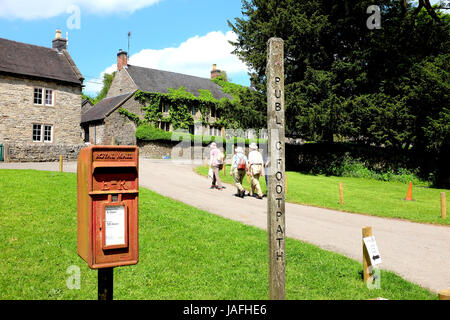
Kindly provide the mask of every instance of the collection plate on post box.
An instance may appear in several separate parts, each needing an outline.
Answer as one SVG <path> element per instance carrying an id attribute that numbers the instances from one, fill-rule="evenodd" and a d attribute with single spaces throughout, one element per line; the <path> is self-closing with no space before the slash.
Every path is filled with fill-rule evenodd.
<path id="1" fill-rule="evenodd" d="M 103 250 L 113 249 L 124 248 L 128 247 L 127 208 L 124 203 L 119 204 L 105 203 L 104 204 L 103 237 Z"/>

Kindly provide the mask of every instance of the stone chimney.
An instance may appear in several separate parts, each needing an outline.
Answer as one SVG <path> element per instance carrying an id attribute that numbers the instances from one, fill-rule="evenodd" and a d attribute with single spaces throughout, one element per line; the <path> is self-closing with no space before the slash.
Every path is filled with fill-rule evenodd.
<path id="1" fill-rule="evenodd" d="M 211 73 L 211 79 L 213 79 L 221 75 L 221 70 L 217 69 L 216 63 L 215 65 L 214 63 L 213 66 Z"/>
<path id="2" fill-rule="evenodd" d="M 60 51 L 64 49 L 67 49 L 67 39 L 63 39 L 61 36 L 61 30 L 57 29 L 56 31 L 55 38 L 52 42 L 52 47 L 57 50 Z"/>
<path id="3" fill-rule="evenodd" d="M 121 69 L 128 64 L 127 61 L 127 52 L 123 51 L 120 48 L 119 51 L 117 55 L 117 71 L 123 70 Z"/>

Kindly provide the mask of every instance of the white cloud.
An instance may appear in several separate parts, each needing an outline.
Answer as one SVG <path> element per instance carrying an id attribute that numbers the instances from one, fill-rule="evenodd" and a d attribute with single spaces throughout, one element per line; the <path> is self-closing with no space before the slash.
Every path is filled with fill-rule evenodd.
<path id="1" fill-rule="evenodd" d="M 74 5 L 79 7 L 82 15 L 84 12 L 100 14 L 117 13 L 123 12 L 132 13 L 136 10 L 156 4 L 163 0 L 135 0 L 131 1 L 117 0 L 39 0 L 0 0 L 0 17 L 11 19 L 20 19 L 29 20 L 54 17 L 63 14 L 67 14 L 67 9 Z"/>
<path id="2" fill-rule="evenodd" d="M 233 75 L 247 75 L 248 69 L 245 64 L 239 60 L 237 56 L 231 53 L 234 48 L 228 41 L 236 41 L 236 36 L 233 32 L 229 31 L 225 33 L 218 31 L 214 31 L 202 36 L 195 36 L 182 43 L 177 47 L 164 48 L 159 50 L 145 49 L 131 56 L 128 63 L 132 65 L 186 74 L 205 78 L 209 78 L 212 65 L 216 64 L 218 69 L 225 71 L 233 80 Z M 100 80 L 105 72 L 110 73 L 117 69 L 115 64 L 105 69 L 100 76 Z M 102 89 L 100 85 L 98 90 Z M 85 91 L 88 91 L 86 87 Z"/>
<path id="3" fill-rule="evenodd" d="M 218 69 L 226 71 L 229 75 L 240 72 L 247 72 L 246 66 L 235 55 L 231 54 L 234 48 L 228 41 L 236 41 L 236 36 L 233 32 L 229 31 L 225 34 L 219 31 L 214 31 L 202 36 L 195 36 L 182 43 L 176 48 L 172 47 L 159 50 L 145 49 L 135 54 L 130 57 L 129 64 L 181 73 L 203 77 L 210 77 L 210 73 L 213 64 L 217 64 Z"/>

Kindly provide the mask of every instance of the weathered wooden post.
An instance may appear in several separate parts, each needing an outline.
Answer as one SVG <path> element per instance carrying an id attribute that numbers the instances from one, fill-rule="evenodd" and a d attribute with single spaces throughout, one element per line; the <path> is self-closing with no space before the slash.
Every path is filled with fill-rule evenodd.
<path id="1" fill-rule="evenodd" d="M 63 172 L 63 157 L 61 154 L 59 157 L 59 172 Z"/>
<path id="2" fill-rule="evenodd" d="M 441 215 L 443 219 L 446 219 L 447 212 L 446 207 L 446 201 L 445 192 L 441 192 Z"/>
<path id="3" fill-rule="evenodd" d="M 369 253 L 363 241 L 362 246 L 363 244 L 363 279 L 364 283 L 367 283 L 371 275 L 369 270 L 369 266 L 371 265 Z M 362 236 L 363 240 L 364 238 L 372 236 L 372 227 L 368 226 L 367 226 L 362 229 Z"/>
<path id="4" fill-rule="evenodd" d="M 440 290 L 438 294 L 439 300 L 450 300 L 450 290 L 446 289 L 444 290 Z"/>
<path id="5" fill-rule="evenodd" d="M 344 203 L 343 187 L 343 183 L 341 181 L 339 184 L 339 190 L 340 200 L 340 204 L 343 205 Z"/>
<path id="6" fill-rule="evenodd" d="M 268 145 L 268 153 L 270 164 L 268 179 L 267 196 L 267 220 L 268 236 L 269 278 L 269 299 L 278 300 L 285 299 L 285 183 L 285 127 L 284 104 L 284 43 L 282 39 L 278 38 L 269 38 L 267 45 L 267 65 L 266 69 L 267 85 L 267 101 Z"/>

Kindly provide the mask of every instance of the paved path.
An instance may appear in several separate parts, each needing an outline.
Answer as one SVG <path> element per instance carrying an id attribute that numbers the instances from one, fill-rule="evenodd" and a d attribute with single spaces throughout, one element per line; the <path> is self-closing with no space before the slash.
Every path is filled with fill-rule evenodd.
<path id="1" fill-rule="evenodd" d="M 362 245 L 361 234 L 363 226 L 372 226 L 383 261 L 382 268 L 393 271 L 406 279 L 436 292 L 442 289 L 450 289 L 450 227 L 429 225 L 342 212 L 286 203 L 286 218 L 287 236 L 307 242 L 328 250 L 340 253 L 358 261 L 362 261 Z M 192 165 L 159 160 L 140 159 L 140 185 L 158 193 L 215 214 L 261 228 L 266 230 L 266 201 L 248 197 L 243 199 L 232 196 L 237 191 L 230 185 L 223 191 L 209 190 L 210 180 L 194 173 Z M 0 163 L 0 168 L 32 168 L 44 170 L 59 170 L 58 163 L 26 163 L 22 164 Z M 65 171 L 76 172 L 76 162 L 65 163 Z"/>

